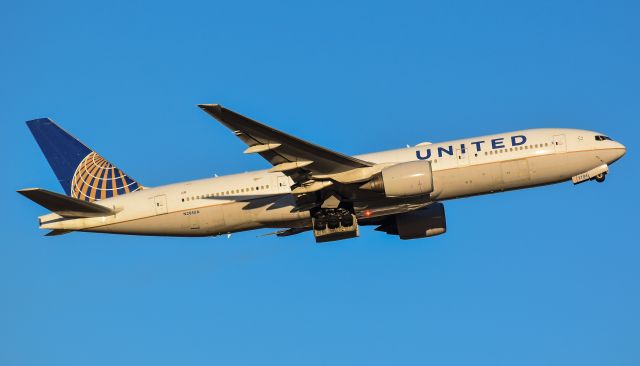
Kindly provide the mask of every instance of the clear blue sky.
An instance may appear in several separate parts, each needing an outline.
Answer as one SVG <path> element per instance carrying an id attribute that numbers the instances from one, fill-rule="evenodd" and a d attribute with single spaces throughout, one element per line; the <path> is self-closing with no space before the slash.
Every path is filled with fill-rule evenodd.
<path id="1" fill-rule="evenodd" d="M 634 1 L 538 1 L 505 1 L 373 2 L 173 2 L 4 2 L 0 7 L 0 84 L 2 236 L 0 243 L 0 364 L 5 365 L 522 365 L 640 365 L 640 261 L 637 182 L 640 109 L 640 6 Z M 146 238 L 77 233 L 45 239 L 35 218 L 46 211 L 15 193 L 16 189 L 35 186 L 62 191 L 23 121 L 48 116 L 147 186 L 267 167 L 259 157 L 242 155 L 242 143 L 195 106 L 199 103 L 220 103 L 285 131 L 348 154 L 395 148 L 427 140 L 436 141 L 532 127 L 573 127 L 603 131 L 627 145 L 628 155 L 614 165 L 605 184 L 561 185 L 447 202 L 449 233 L 429 240 L 403 241 L 365 228 L 358 239 L 317 246 L 310 234 L 287 238 L 255 237 L 264 231 L 235 234 L 230 238 Z"/>

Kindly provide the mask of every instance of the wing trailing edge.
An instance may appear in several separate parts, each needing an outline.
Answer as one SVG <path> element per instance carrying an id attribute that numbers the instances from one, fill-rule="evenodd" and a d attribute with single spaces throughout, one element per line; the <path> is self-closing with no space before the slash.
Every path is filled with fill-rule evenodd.
<path id="1" fill-rule="evenodd" d="M 258 153 L 275 167 L 273 171 L 282 171 L 295 177 L 294 171 L 306 170 L 314 174 L 335 174 L 359 168 L 370 167 L 374 164 L 326 148 L 309 142 L 283 132 L 232 111 L 218 104 L 199 104 L 200 108 L 233 132 L 248 146 L 244 153 Z"/>

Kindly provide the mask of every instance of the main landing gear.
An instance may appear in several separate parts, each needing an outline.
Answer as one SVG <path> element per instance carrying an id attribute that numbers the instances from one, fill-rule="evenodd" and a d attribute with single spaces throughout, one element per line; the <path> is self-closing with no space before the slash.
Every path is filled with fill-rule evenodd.
<path id="1" fill-rule="evenodd" d="M 341 207 L 336 209 L 323 209 L 314 214 L 314 230 L 321 231 L 327 228 L 332 229 L 336 229 L 341 226 L 344 227 L 349 227 L 353 226 L 354 222 L 354 218 L 350 211 Z"/>
<path id="2" fill-rule="evenodd" d="M 353 237 L 357 237 L 359 233 L 357 220 L 354 214 L 349 210 L 345 208 L 336 208 L 334 209 L 321 209 L 312 213 L 312 219 L 314 234 L 317 243 L 323 242 L 344 239 Z"/>
<path id="3" fill-rule="evenodd" d="M 601 173 L 597 175 L 596 175 L 594 179 L 599 183 L 603 183 L 605 181 L 606 177 L 606 173 Z"/>

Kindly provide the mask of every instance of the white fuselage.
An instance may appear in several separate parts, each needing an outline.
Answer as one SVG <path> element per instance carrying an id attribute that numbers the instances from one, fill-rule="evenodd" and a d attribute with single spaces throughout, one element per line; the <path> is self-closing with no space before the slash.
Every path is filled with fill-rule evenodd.
<path id="1" fill-rule="evenodd" d="M 282 173 L 272 173 L 266 170 L 190 181 L 151 188 L 96 202 L 118 212 L 113 216 L 73 219 L 63 219 L 55 213 L 40 217 L 41 228 L 127 234 L 185 236 L 207 236 L 265 227 L 273 228 L 310 227 L 311 221 L 308 211 L 291 212 L 295 201 L 290 193 L 291 179 Z M 534 129 L 431 144 L 425 143 L 412 147 L 355 156 L 360 159 L 378 164 L 426 160 L 431 162 L 435 191 L 422 200 L 440 201 L 462 197 L 537 186 L 565 181 L 604 164 L 611 164 L 625 154 L 624 146 L 612 140 L 599 141 L 594 138 L 598 133 L 591 131 L 568 129 Z M 367 210 L 367 215 L 399 213 L 411 210 L 411 205 L 383 199 L 378 203 L 368 203 L 366 207 L 356 206 L 358 210 Z"/>

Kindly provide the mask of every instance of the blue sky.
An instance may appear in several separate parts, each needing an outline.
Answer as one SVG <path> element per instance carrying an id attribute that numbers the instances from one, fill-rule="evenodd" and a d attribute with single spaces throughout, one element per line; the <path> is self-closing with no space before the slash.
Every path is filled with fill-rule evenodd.
<path id="1" fill-rule="evenodd" d="M 639 3 L 630 1 L 344 2 L 62 2 L 19 1 L 0 4 L 0 99 L 3 235 L 0 245 L 0 365 L 226 364 L 331 365 L 437 364 L 442 365 L 637 365 L 640 361 L 640 251 L 637 238 L 637 153 L 640 113 Z M 532 127 L 572 127 L 603 131 L 627 145 L 629 153 L 613 167 L 605 184 L 561 185 L 447 202 L 448 234 L 431 239 L 404 241 L 364 228 L 361 238 L 317 246 L 310 234 L 287 238 L 255 237 L 262 232 L 235 233 L 231 238 L 146 238 L 77 233 L 45 239 L 35 220 L 44 210 L 15 193 L 16 189 L 35 186 L 62 192 L 23 121 L 47 115 L 146 186 L 267 167 L 259 157 L 242 155 L 243 144 L 195 106 L 199 103 L 219 103 L 285 131 L 348 154 Z"/>

